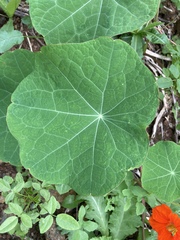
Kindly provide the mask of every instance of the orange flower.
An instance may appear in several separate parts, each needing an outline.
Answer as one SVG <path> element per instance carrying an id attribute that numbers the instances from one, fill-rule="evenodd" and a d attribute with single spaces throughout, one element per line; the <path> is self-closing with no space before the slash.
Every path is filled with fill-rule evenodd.
<path id="1" fill-rule="evenodd" d="M 149 220 L 151 226 L 158 234 L 158 240 L 180 240 L 180 217 L 176 214 L 172 212 L 172 211 L 167 205 L 163 204 L 162 205 L 155 207 L 152 211 L 152 215 Z"/>

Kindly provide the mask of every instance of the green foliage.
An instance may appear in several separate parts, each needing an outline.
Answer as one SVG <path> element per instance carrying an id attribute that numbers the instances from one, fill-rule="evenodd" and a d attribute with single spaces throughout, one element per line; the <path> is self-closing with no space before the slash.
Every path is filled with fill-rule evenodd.
<path id="1" fill-rule="evenodd" d="M 158 105 L 157 96 L 157 90 L 153 76 L 150 72 L 142 63 L 139 58 L 129 45 L 119 40 L 114 41 L 106 36 L 80 44 L 66 44 L 44 47 L 36 57 L 36 70 L 21 82 L 12 95 L 12 103 L 8 110 L 7 117 L 8 127 L 21 146 L 20 152 L 22 165 L 30 169 L 31 173 L 40 180 L 44 180 L 54 184 L 62 183 L 67 184 L 80 194 L 104 195 L 123 180 L 125 172 L 129 169 L 141 165 L 147 152 L 149 142 L 145 129 L 154 117 Z M 141 100 L 146 98 L 146 104 Z M 151 103 L 151 109 L 146 108 Z"/>
<path id="2" fill-rule="evenodd" d="M 0 57 L 0 96 L 1 94 L 0 102 L 1 106 L 0 117 L 0 159 L 6 162 L 9 162 L 14 165 L 17 166 L 21 165 L 19 157 L 19 146 L 17 141 L 12 135 L 9 130 L 7 126 L 6 119 L 7 108 L 11 101 L 11 95 L 14 91 L 20 82 L 34 70 L 35 62 L 35 54 L 25 50 L 19 50 L 12 52 L 7 52 Z"/>
<path id="3" fill-rule="evenodd" d="M 36 53 L 20 50 L 3 54 L 0 58 L 0 92 L 1 96 L 0 129 L 0 159 L 17 166 L 22 165 L 30 170 L 32 177 L 18 173 L 15 179 L 7 176 L 0 180 L 0 189 L 8 207 L 4 212 L 11 215 L 0 225 L 0 233 L 8 232 L 24 238 L 32 226 L 38 222 L 40 233 L 45 233 L 51 226 L 55 219 L 59 230 L 71 240 L 99 239 L 104 240 L 122 240 L 139 230 L 139 240 L 143 225 L 141 217 L 146 211 L 145 202 L 152 207 L 158 204 L 157 198 L 163 201 L 175 201 L 178 197 L 178 168 L 179 146 L 168 142 L 161 142 L 150 148 L 146 128 L 153 121 L 158 105 L 158 93 L 153 75 L 144 65 L 141 60 L 148 41 L 157 44 L 164 44 L 163 53 L 172 56 L 172 63 L 168 69 L 163 69 L 165 77 L 157 79 L 158 88 L 174 88 L 180 94 L 180 73 L 179 69 L 180 49 L 179 44 L 172 46 L 165 34 L 159 34 L 156 27 L 162 23 L 149 21 L 156 15 L 160 0 L 136 0 L 124 1 L 102 0 L 98 2 L 94 0 L 61 1 L 29 0 L 32 25 L 38 32 L 44 36 L 47 46 L 43 47 L 40 52 Z M 23 40 L 19 33 L 13 30 L 11 19 L 0 31 L 0 49 L 2 53 Z M 55 189 L 63 194 L 72 188 L 81 195 L 76 196 L 68 194 L 61 206 L 71 209 L 78 208 L 77 219 L 65 213 L 59 213 L 56 217 L 56 211 L 60 206 L 55 197 L 50 194 L 49 188 L 54 188 L 51 183 L 58 184 Z M 143 188 L 133 178 L 130 170 L 143 164 L 142 178 Z M 147 231 L 147 239 L 154 239 L 155 236 Z M 118 38 L 119 33 L 131 46 Z M 8 14 L 12 16 L 15 10 L 15 5 Z M 172 151 L 175 156 L 173 161 L 169 161 Z M 46 181 L 48 185 L 39 181 Z"/>
<path id="4" fill-rule="evenodd" d="M 22 0 L 8 0 L 10 1 L 4 0 L 0 0 L 0 6 L 3 10 L 8 16 L 9 17 L 11 18 L 13 16 L 16 9 L 21 1 Z"/>
<path id="5" fill-rule="evenodd" d="M 22 19 L 22 23 L 28 26 L 28 29 L 32 29 L 33 27 L 32 22 L 30 16 L 24 16 Z"/>
<path id="6" fill-rule="evenodd" d="M 159 142 L 154 146 L 149 149 L 148 155 L 143 167 L 142 182 L 143 186 L 147 191 L 152 192 L 157 196 L 157 198 L 161 199 L 166 202 L 172 202 L 179 198 L 179 193 L 178 189 L 180 188 L 179 179 L 179 170 L 180 172 L 179 166 L 180 150 L 178 145 L 172 142 L 165 141 L 167 142 Z"/>
<path id="7" fill-rule="evenodd" d="M 11 18 L 0 30 L 0 53 L 3 53 L 8 50 L 16 44 L 20 44 L 23 40 L 24 39 L 22 33 L 19 31 L 15 30 L 14 31 L 13 22 Z"/>
<path id="8" fill-rule="evenodd" d="M 14 179 L 6 176 L 0 179 L 0 188 L 6 204 L 9 206 L 4 212 L 11 215 L 0 225 L 0 233 L 4 233 L 7 232 L 22 237 L 26 235 L 33 224 L 39 222 L 40 233 L 46 232 L 51 226 L 53 222 L 53 215 L 56 210 L 60 208 L 60 205 L 57 201 L 54 196 L 50 196 L 49 187 L 52 188 L 52 186 L 38 182 L 35 178 L 31 178 L 26 172 L 22 174 L 19 171 Z"/>
<path id="9" fill-rule="evenodd" d="M 174 3 L 178 10 L 180 10 L 180 0 L 172 0 L 173 4 Z"/>
<path id="10" fill-rule="evenodd" d="M 147 47 L 147 43 L 150 42 L 154 44 L 162 44 L 164 45 L 169 44 L 169 40 L 165 34 L 159 33 L 159 32 L 156 27 L 163 24 L 160 22 L 149 22 L 149 23 L 144 25 L 139 29 L 133 32 L 120 35 L 120 39 L 127 42 L 137 53 L 142 60 L 143 56 L 143 55 Z"/>
<path id="11" fill-rule="evenodd" d="M 158 30 L 154 28 L 150 29 L 150 30 L 146 32 L 146 38 L 151 42 L 155 44 L 167 44 L 169 41 L 168 36 L 167 38 L 166 34 L 162 33 L 164 34 L 158 32 Z"/>
<path id="12" fill-rule="evenodd" d="M 180 61 L 176 61 L 173 65 L 172 63 L 169 68 L 164 68 L 163 71 L 165 76 L 164 77 L 160 77 L 157 79 L 157 83 L 159 88 L 169 88 L 174 86 L 174 87 L 178 92 L 179 94 L 180 92 L 180 74 L 179 65 Z"/>
<path id="13" fill-rule="evenodd" d="M 33 25 L 38 32 L 43 35 L 47 44 L 53 43 L 72 42 L 81 42 L 90 40 L 102 36 L 113 36 L 127 32 L 133 31 L 141 27 L 146 22 L 147 22 L 153 18 L 159 6 L 159 0 L 132 0 L 128 1 L 124 0 L 120 0 L 116 1 L 112 0 L 101 0 L 97 2 L 96 0 L 85 0 L 67 1 L 55 0 L 51 1 L 47 0 L 29 0 L 30 6 L 30 11 Z"/>
<path id="14" fill-rule="evenodd" d="M 133 177 L 132 173 L 130 171 L 121 185 L 116 188 L 105 196 L 94 197 L 92 196 L 78 196 L 76 200 L 79 199 L 84 200 L 86 204 L 85 208 L 82 204 L 78 212 L 78 220 L 76 220 L 70 216 L 66 214 L 59 214 L 56 219 L 57 223 L 60 228 L 62 234 L 68 234 L 68 239 L 88 239 L 122 240 L 126 237 L 136 232 L 138 228 L 142 226 L 141 217 L 139 216 L 146 211 L 145 207 L 142 203 L 143 198 L 148 204 L 152 202 L 152 206 L 155 206 L 156 202 L 155 197 L 153 201 L 148 199 L 149 194 L 139 186 L 137 184 Z M 96 236 L 94 230 L 99 233 L 99 237 Z"/>

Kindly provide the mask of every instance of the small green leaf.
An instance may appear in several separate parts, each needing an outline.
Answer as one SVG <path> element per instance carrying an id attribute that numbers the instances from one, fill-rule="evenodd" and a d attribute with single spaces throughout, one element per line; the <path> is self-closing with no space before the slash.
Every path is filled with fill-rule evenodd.
<path id="1" fill-rule="evenodd" d="M 0 178 L 0 191 L 3 192 L 9 192 L 7 191 L 11 190 L 11 188 L 9 182 L 5 181 L 4 179 Z"/>
<path id="2" fill-rule="evenodd" d="M 33 27 L 32 22 L 30 16 L 24 16 L 22 19 L 22 23 L 26 25 L 27 25 L 28 29 L 32 29 Z"/>
<path id="3" fill-rule="evenodd" d="M 26 183 L 25 181 L 24 188 L 30 188 L 32 185 L 32 181 L 31 180 L 28 180 Z"/>
<path id="4" fill-rule="evenodd" d="M 8 1 L 8 2 L 5 8 L 4 9 L 4 10 L 9 17 L 11 18 L 13 15 L 16 9 L 21 1 L 22 0 L 12 0 Z"/>
<path id="5" fill-rule="evenodd" d="M 17 236 L 21 237 L 23 240 L 25 237 L 25 236 L 27 233 L 29 229 L 27 229 L 21 222 L 19 225 L 19 222 L 14 230 L 14 233 L 13 231 L 8 234 L 12 234 L 10 235 L 15 234 Z"/>
<path id="6" fill-rule="evenodd" d="M 84 217 L 86 213 L 85 207 L 82 205 L 79 209 L 78 214 L 79 224 L 81 225 L 83 221 Z"/>
<path id="7" fill-rule="evenodd" d="M 23 188 L 25 183 L 23 182 L 18 183 L 17 186 L 16 184 L 12 190 L 16 193 L 20 192 Z"/>
<path id="8" fill-rule="evenodd" d="M 113 240 L 112 237 L 108 237 L 104 236 L 102 237 L 94 237 L 90 239 L 92 240 Z"/>
<path id="9" fill-rule="evenodd" d="M 172 64 L 169 69 L 172 74 L 174 77 L 174 78 L 178 78 L 180 75 L 180 71 L 178 67 L 173 64 Z"/>
<path id="10" fill-rule="evenodd" d="M 38 191 L 42 188 L 41 187 L 40 183 L 34 183 L 33 181 L 32 186 L 33 188 Z"/>
<path id="11" fill-rule="evenodd" d="M 76 199 L 76 196 L 72 194 L 69 194 L 68 196 L 64 198 L 62 205 L 65 209 L 66 208 L 72 209 L 77 207 L 80 202 L 82 202 L 82 200 Z"/>
<path id="12" fill-rule="evenodd" d="M 10 184 L 15 180 L 11 177 L 9 176 L 5 176 L 4 175 L 3 180 L 9 183 Z"/>
<path id="13" fill-rule="evenodd" d="M 18 217 L 16 216 L 10 216 L 12 217 L 8 217 L 0 226 L 0 233 L 5 233 L 10 231 L 14 228 L 15 228 L 18 223 Z"/>
<path id="14" fill-rule="evenodd" d="M 41 189 L 39 193 L 40 193 L 40 195 L 46 200 L 44 201 L 48 201 L 50 198 L 50 194 L 49 190 L 45 189 Z"/>
<path id="15" fill-rule="evenodd" d="M 22 216 L 20 217 L 22 222 L 27 229 L 32 228 L 32 221 L 30 217 L 29 215 L 28 217 L 28 215 L 24 213 L 20 215 Z"/>
<path id="16" fill-rule="evenodd" d="M 80 230 L 75 230 L 77 231 L 74 231 L 70 234 L 71 238 L 71 240 L 89 240 L 88 234 L 84 231 Z"/>
<path id="17" fill-rule="evenodd" d="M 136 214 L 137 216 L 143 214 L 143 212 L 144 212 L 146 208 L 145 207 L 141 202 L 137 202 L 136 205 Z"/>
<path id="18" fill-rule="evenodd" d="M 12 190 L 10 193 L 9 192 L 5 198 L 5 201 L 7 205 L 13 198 L 14 198 L 15 194 Z"/>
<path id="19" fill-rule="evenodd" d="M 31 219 L 33 223 L 35 223 L 37 219 L 38 222 L 38 218 L 40 214 L 39 212 L 30 211 L 30 212 L 27 213 L 27 214 Z"/>
<path id="20" fill-rule="evenodd" d="M 0 30 L 0 53 L 3 53 L 8 50 L 12 47 L 17 44 L 20 44 L 23 40 L 24 39 L 22 33 L 19 31 L 12 29 L 13 27 L 13 23 L 11 18 Z"/>
<path id="21" fill-rule="evenodd" d="M 170 72 L 168 68 L 164 68 L 162 69 L 165 76 L 168 77 L 170 76 Z"/>
<path id="22" fill-rule="evenodd" d="M 16 182 L 20 183 L 24 182 L 24 180 L 22 174 L 19 172 L 17 173 L 15 178 Z"/>
<path id="23" fill-rule="evenodd" d="M 78 222 L 71 216 L 67 214 L 58 214 L 56 218 L 56 222 L 60 228 L 61 227 L 63 229 L 70 231 L 74 231 L 80 229 L 80 226 Z"/>
<path id="24" fill-rule="evenodd" d="M 92 221 L 84 221 L 83 224 L 83 229 L 87 231 L 88 232 L 92 232 L 98 229 L 98 224 Z"/>
<path id="25" fill-rule="evenodd" d="M 124 196 L 125 196 L 130 199 L 131 198 L 133 197 L 132 191 L 129 189 L 124 189 L 122 192 Z"/>
<path id="26" fill-rule="evenodd" d="M 155 44 L 167 44 L 169 41 L 168 36 L 167 38 L 166 34 L 162 33 L 164 34 L 159 33 L 156 29 L 151 29 L 150 31 L 146 32 L 146 35 L 147 33 L 146 38 L 151 42 Z"/>
<path id="27" fill-rule="evenodd" d="M 152 22 L 150 23 L 146 26 L 142 28 L 143 29 L 137 32 L 144 33 L 146 31 L 150 30 L 155 27 L 163 24 L 162 22 Z"/>
<path id="28" fill-rule="evenodd" d="M 176 6 L 179 11 L 180 9 L 180 0 L 172 0 L 172 1 Z"/>
<path id="29" fill-rule="evenodd" d="M 147 198 L 146 196 L 147 200 L 146 199 L 147 202 L 150 206 L 152 208 L 158 205 L 157 198 L 156 200 L 156 195 L 154 194 L 147 194 Z"/>
<path id="30" fill-rule="evenodd" d="M 137 53 L 141 60 L 142 56 L 143 58 L 143 54 L 144 48 L 143 50 L 144 44 L 143 37 L 139 34 L 134 34 L 131 41 L 131 45 L 132 47 Z"/>
<path id="31" fill-rule="evenodd" d="M 173 86 L 173 82 L 171 78 L 167 77 L 161 77 L 157 79 L 157 84 L 159 88 L 168 88 Z"/>
<path id="32" fill-rule="evenodd" d="M 177 85 L 177 90 L 179 94 L 180 92 L 180 79 L 179 77 L 176 81 Z"/>
<path id="33" fill-rule="evenodd" d="M 8 214 L 12 214 L 12 211 L 7 207 L 4 211 L 4 213 Z"/>
<path id="34" fill-rule="evenodd" d="M 146 191 L 142 188 L 138 186 L 131 186 L 131 190 L 133 194 L 139 198 L 141 198 L 141 200 L 144 196 L 148 195 Z"/>
<path id="35" fill-rule="evenodd" d="M 60 207 L 59 204 L 54 196 L 51 196 L 50 200 L 48 202 L 45 206 L 46 210 L 50 213 L 48 214 L 53 214 L 56 210 L 56 209 Z"/>
<path id="36" fill-rule="evenodd" d="M 41 218 L 39 222 L 39 227 L 41 235 L 42 234 L 46 232 L 47 232 L 48 229 L 52 226 L 53 222 L 53 217 L 50 215 L 46 216 L 45 218 Z"/>
<path id="37" fill-rule="evenodd" d="M 23 210 L 21 206 L 16 203 L 9 203 L 9 208 L 13 214 L 20 216 L 22 214 Z"/>
<path id="38" fill-rule="evenodd" d="M 59 194 L 63 194 L 67 192 L 71 189 L 71 187 L 65 184 L 57 184 L 59 185 L 55 185 L 55 187 Z"/>

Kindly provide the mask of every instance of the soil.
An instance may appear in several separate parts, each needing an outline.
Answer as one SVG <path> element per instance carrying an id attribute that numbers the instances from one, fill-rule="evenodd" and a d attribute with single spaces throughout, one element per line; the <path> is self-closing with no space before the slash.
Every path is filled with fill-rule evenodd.
<path id="1" fill-rule="evenodd" d="M 148 126 L 147 131 L 149 135 L 150 145 L 152 145 L 161 140 L 178 142 L 180 139 L 179 131 L 176 130 L 177 120 L 175 120 L 174 115 L 172 109 L 176 100 L 180 105 L 180 100 L 179 96 L 174 96 L 172 92 L 164 93 L 164 99 L 160 101 L 156 116 L 152 123 Z M 14 16 L 14 27 L 22 32 L 24 36 L 26 36 L 22 44 L 17 46 L 13 46 L 12 50 L 20 48 L 27 49 L 34 52 L 39 51 L 41 47 L 45 45 L 45 43 L 42 36 L 41 36 L 33 29 L 29 29 L 26 25 L 22 23 L 22 17 L 30 15 L 28 14 L 29 8 L 25 1 L 22 1 Z M 164 23 L 162 30 L 166 33 L 169 38 L 171 38 L 175 35 L 180 35 L 180 15 L 175 6 L 170 0 L 162 1 L 162 6 L 160 9 L 158 17 L 160 21 Z M 60 235 L 56 228 L 55 222 L 49 231 L 45 234 L 40 234 L 38 228 L 36 225 L 30 230 L 26 239 L 35 240 L 65 240 L 65 237 Z M 16 168 L 9 164 L 0 161 L 0 178 L 6 175 L 14 177 L 16 174 Z M 0 195 L 0 224 L 7 216 L 2 212 L 6 207 L 4 200 Z M 161 67 L 161 68 L 169 66 L 169 61 L 160 60 L 152 56 L 151 58 L 155 63 L 157 65 Z M 19 240 L 20 238 L 6 234 L 0 234 L 0 240 L 6 239 L 7 240 Z M 156 53 L 161 54 L 162 50 L 160 45 L 149 45 L 148 48 Z M 6 23 L 8 19 L 0 9 L 0 28 Z M 54 193 L 57 199 L 62 198 L 58 193 Z M 131 237 L 126 239 L 136 239 L 136 234 Z M 30 38 L 27 36 L 37 36 L 41 38 Z M 144 63 L 149 67 L 149 64 Z M 157 76 L 156 72 L 154 76 Z M 152 68 L 149 69 L 152 71 Z"/>

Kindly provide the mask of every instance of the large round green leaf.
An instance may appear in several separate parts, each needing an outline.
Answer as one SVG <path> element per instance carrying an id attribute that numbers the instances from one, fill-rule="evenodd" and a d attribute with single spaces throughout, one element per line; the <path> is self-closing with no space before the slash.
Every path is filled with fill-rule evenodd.
<path id="1" fill-rule="evenodd" d="M 179 198 L 180 198 L 180 160 L 180 146 L 172 142 L 167 142 L 161 141 L 156 144 L 149 149 L 148 155 L 146 160 L 143 165 L 142 183 L 144 188 L 151 193 L 155 194 L 158 198 L 166 202 L 171 202 Z"/>
<path id="2" fill-rule="evenodd" d="M 23 165 L 28 168 L 35 177 L 54 183 L 63 183 L 69 185 L 81 194 L 91 193 L 95 195 L 103 194 L 119 184 L 123 180 L 126 170 L 141 165 L 148 149 L 148 138 L 145 129 L 155 116 L 157 105 L 157 90 L 153 76 L 149 70 L 145 67 L 133 49 L 127 44 L 119 40 L 114 41 L 105 37 L 79 44 L 66 44 L 44 47 L 36 59 L 36 71 L 23 80 L 12 96 L 12 104 L 8 111 L 7 121 L 12 134 L 18 139 L 21 150 L 21 160 Z"/>
<path id="3" fill-rule="evenodd" d="M 11 95 L 21 81 L 23 79 L 30 73 L 34 70 L 34 58 L 35 60 L 34 54 L 28 51 L 24 50 L 18 50 L 13 52 L 8 52 L 4 54 L 0 57 L 0 97 L 1 95 L 0 102 L 1 107 L 0 112 L 0 159 L 4 161 L 9 162 L 13 165 L 20 165 L 19 152 L 19 148 L 17 140 L 15 139 L 9 131 L 6 121 L 6 114 L 8 105 L 11 103 Z"/>
<path id="4" fill-rule="evenodd" d="M 67 0 L 29 0 L 30 4 L 30 11 L 33 24 L 37 31 L 45 37 L 46 43 L 75 42 L 81 42 L 93 39 L 102 36 L 113 36 L 127 32 L 133 31 L 139 28 L 154 17 L 158 9 L 159 4 L 159 0 Z"/>

